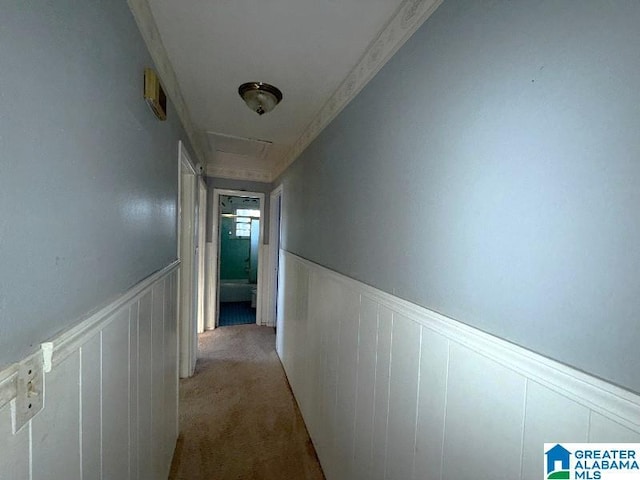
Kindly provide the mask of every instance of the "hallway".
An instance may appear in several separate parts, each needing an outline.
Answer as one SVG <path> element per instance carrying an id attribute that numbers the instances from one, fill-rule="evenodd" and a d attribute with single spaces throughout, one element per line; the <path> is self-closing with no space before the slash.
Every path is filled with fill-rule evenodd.
<path id="1" fill-rule="evenodd" d="M 194 377 L 180 381 L 180 434 L 171 469 L 170 479 L 176 480 L 277 479 L 288 478 L 304 480 L 319 480 L 324 478 L 301 416 L 287 383 L 282 367 L 275 351 L 275 329 L 250 325 L 218 328 L 200 335 L 198 360 Z"/>

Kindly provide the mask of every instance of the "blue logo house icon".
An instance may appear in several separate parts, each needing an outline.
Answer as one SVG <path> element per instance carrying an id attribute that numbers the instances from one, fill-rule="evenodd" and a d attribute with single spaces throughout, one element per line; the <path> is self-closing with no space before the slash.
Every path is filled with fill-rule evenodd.
<path id="1" fill-rule="evenodd" d="M 570 457 L 572 453 L 559 444 L 557 444 L 545 453 L 546 457 L 546 469 L 547 479 L 569 479 L 570 469 Z M 560 462 L 560 469 L 556 469 L 557 462 Z"/>

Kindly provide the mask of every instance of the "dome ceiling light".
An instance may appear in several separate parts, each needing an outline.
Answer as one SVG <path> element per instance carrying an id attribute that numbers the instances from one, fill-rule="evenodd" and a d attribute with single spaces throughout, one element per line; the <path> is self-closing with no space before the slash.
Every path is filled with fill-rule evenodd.
<path id="1" fill-rule="evenodd" d="M 283 96 L 281 91 L 277 88 L 269 84 L 261 82 L 250 82 L 242 84 L 238 89 L 238 92 L 249 108 L 261 115 L 270 111 L 282 100 Z"/>

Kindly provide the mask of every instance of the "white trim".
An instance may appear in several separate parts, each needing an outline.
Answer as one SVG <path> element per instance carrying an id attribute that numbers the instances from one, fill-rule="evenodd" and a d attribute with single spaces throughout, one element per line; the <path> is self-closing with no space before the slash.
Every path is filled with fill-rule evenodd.
<path id="1" fill-rule="evenodd" d="M 369 46 L 359 61 L 309 124 L 288 152 L 277 164 L 274 168 L 270 181 L 274 181 L 305 149 L 321 132 L 366 85 L 419 27 L 426 21 L 442 2 L 442 0 L 405 0 L 400 6 L 392 18 Z"/>
<path id="2" fill-rule="evenodd" d="M 206 165 L 206 155 L 207 149 L 202 146 L 201 140 L 202 136 L 198 134 L 181 91 L 178 80 L 165 48 L 162 42 L 160 34 L 147 0 L 127 0 L 128 4 L 158 72 L 161 82 L 181 121 L 197 157 L 201 163 Z"/>
<path id="3" fill-rule="evenodd" d="M 269 223 L 270 229 L 269 233 L 268 256 L 268 268 L 266 276 L 267 286 L 265 301 L 265 325 L 275 327 L 276 323 L 277 291 L 278 279 L 279 261 L 278 256 L 279 252 L 279 248 L 281 212 L 279 213 L 277 209 L 279 199 L 281 205 L 283 198 L 283 185 L 281 184 L 270 193 L 270 208 Z"/>
<path id="4" fill-rule="evenodd" d="M 428 309 L 409 302 L 328 269 L 282 249 L 281 254 L 306 266 L 348 287 L 356 290 L 384 306 L 415 322 L 504 366 L 584 406 L 640 433 L 640 396 L 602 380 L 464 324 L 451 319 Z"/>
<path id="5" fill-rule="evenodd" d="M 197 286 L 197 317 L 198 333 L 202 333 L 205 329 L 206 279 L 206 265 L 205 261 L 206 253 L 206 223 L 207 201 L 207 187 L 206 183 L 202 177 L 198 177 L 198 183 L 197 187 L 198 195 L 198 211 L 197 228 L 198 232 L 197 239 L 197 264 L 198 277 Z"/>
<path id="6" fill-rule="evenodd" d="M 265 194 L 260 192 L 254 192 L 214 188 L 213 192 L 212 217 L 212 251 L 215 255 L 211 263 L 213 267 L 209 281 L 210 290 L 208 296 L 214 299 L 215 313 L 213 320 L 214 329 L 217 326 L 219 314 L 219 282 L 220 260 L 220 251 L 219 232 L 220 220 L 219 203 L 220 195 L 227 195 L 241 197 L 258 198 L 260 202 L 260 225 L 258 267 L 257 277 L 258 279 L 257 294 L 256 325 L 263 325 L 262 313 L 263 309 L 262 304 L 264 296 L 264 272 L 263 272 L 265 260 L 263 255 L 264 249 L 263 245 L 265 232 Z"/>
<path id="7" fill-rule="evenodd" d="M 197 175 L 197 173 L 194 165 L 189 154 L 188 150 L 183 142 L 180 139 L 179 144 L 179 157 L 182 165 L 187 169 L 189 173 L 195 176 Z M 179 173 L 181 173 L 183 169 L 179 168 Z"/>
<path id="8" fill-rule="evenodd" d="M 181 141 L 179 144 L 178 207 L 179 228 L 177 232 L 179 249 L 178 257 L 181 262 L 181 267 L 178 277 L 178 298 L 177 307 L 178 311 L 179 345 L 179 364 L 180 376 L 184 378 L 192 376 L 195 369 L 197 354 L 197 301 L 196 254 L 195 249 L 197 242 L 196 236 L 197 214 L 197 203 L 198 199 L 195 169 L 186 149 Z M 192 279 L 187 287 L 184 282 L 186 278 Z M 183 234 L 189 245 L 183 245 Z"/>
<path id="9" fill-rule="evenodd" d="M 61 363 L 91 337 L 103 329 L 113 320 L 115 312 L 139 297 L 155 283 L 171 273 L 179 267 L 180 262 L 176 260 L 167 266 L 146 278 L 125 293 L 116 298 L 105 306 L 79 320 L 79 323 L 48 342 L 53 346 L 52 364 L 54 368 Z M 0 371 L 0 408 L 10 401 L 15 398 L 18 367 L 17 362 Z M 36 352 L 31 355 L 36 355 L 40 352 Z"/>

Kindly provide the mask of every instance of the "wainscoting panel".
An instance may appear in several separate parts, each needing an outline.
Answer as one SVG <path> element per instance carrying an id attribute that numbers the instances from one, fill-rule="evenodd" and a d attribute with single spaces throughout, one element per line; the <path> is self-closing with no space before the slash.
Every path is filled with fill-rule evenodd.
<path id="1" fill-rule="evenodd" d="M 44 407 L 22 428 L 15 433 L 12 424 L 17 366 L 13 365 L 0 373 L 0 399 L 9 399 L 0 405 L 0 478 L 9 480 L 87 479 L 157 480 L 167 477 L 177 436 L 177 392 L 178 378 L 177 361 L 176 278 L 178 266 L 176 262 L 137 285 L 112 303 L 53 340 L 52 370 L 44 373 Z M 40 356 L 44 363 L 45 357 L 41 351 Z"/>
<path id="2" fill-rule="evenodd" d="M 102 394 L 102 478 L 127 478 L 129 470 L 128 459 L 129 455 L 128 444 L 121 440 L 128 437 L 129 430 L 128 415 L 129 398 L 125 395 Z M 102 389 L 104 393 L 115 392 L 127 392 L 129 384 L 129 313 L 128 309 L 122 309 L 117 315 L 113 322 L 106 326 L 102 332 Z"/>
<path id="3" fill-rule="evenodd" d="M 392 311 L 384 306 L 380 305 L 378 310 L 377 337 L 377 349 L 375 373 L 374 408 L 372 455 L 369 473 L 371 478 L 377 480 L 384 480 L 386 468 L 387 434 L 389 407 L 389 384 L 393 315 Z M 366 466 L 361 466 L 361 470 L 366 470 Z"/>
<path id="4" fill-rule="evenodd" d="M 422 326 L 421 329 L 421 350 L 418 407 L 416 426 L 416 439 L 414 464 L 415 478 L 426 479 L 440 479 L 442 470 L 443 441 L 446 400 L 446 387 L 448 370 L 449 344 L 447 339 Z"/>
<path id="5" fill-rule="evenodd" d="M 482 472 L 481 478 L 490 474 L 495 478 L 514 479 L 520 477 L 520 459 L 526 383 L 524 377 L 491 360 L 452 342 L 450 349 L 447 389 L 446 428 L 444 437 L 443 478 L 478 478 L 478 472 Z M 500 464 L 495 463 L 495 458 L 501 458 Z"/>
<path id="6" fill-rule="evenodd" d="M 80 366 L 81 413 L 82 455 L 82 467 L 83 479 L 99 479 L 101 471 L 101 429 L 102 423 L 101 404 L 102 396 L 101 392 L 102 372 L 100 366 L 102 355 L 101 332 L 97 332 L 84 344 L 79 348 L 81 361 Z"/>
<path id="7" fill-rule="evenodd" d="M 541 477 L 544 442 L 640 442 L 640 397 L 634 394 L 334 272 L 282 250 L 277 337 L 278 351 L 328 480 L 417 480 L 510 479 L 531 480 Z"/>
<path id="8" fill-rule="evenodd" d="M 530 380 L 527 385 L 527 394 L 525 420 L 527 427 L 524 433 L 523 468 L 523 480 L 540 480 L 540 459 L 541 445 L 546 441 L 551 440 L 561 442 L 587 442 L 588 438 L 590 410 L 572 400 L 557 394 L 552 390 Z"/>
<path id="9" fill-rule="evenodd" d="M 420 355 L 420 325 L 399 314 L 394 314 L 391 351 L 391 363 L 389 385 L 389 407 L 387 435 L 386 471 L 395 478 L 411 478 L 413 474 L 414 448 L 416 429 L 417 403 Z"/>
<path id="10" fill-rule="evenodd" d="M 81 458 L 81 424 L 82 412 L 80 406 L 80 351 L 76 350 L 67 357 L 50 372 L 45 378 L 45 408 L 31 421 L 32 435 L 31 445 L 32 451 L 32 479 L 58 479 L 73 480 L 82 479 Z"/>
<path id="11" fill-rule="evenodd" d="M 377 341 L 377 303 L 365 296 L 361 296 L 358 338 L 357 361 L 356 404 L 354 436 L 360 441 L 354 442 L 354 455 L 353 459 L 354 469 L 353 479 L 366 480 L 370 478 L 369 473 L 373 440 L 373 428 L 375 388 L 376 345 Z"/>
<path id="12" fill-rule="evenodd" d="M 590 421 L 589 442 L 607 442 L 630 443 L 640 443 L 640 429 L 636 428 L 632 429 L 620 424 L 613 420 L 595 412 L 591 412 Z M 640 417 L 637 417 L 633 420 L 640 421 Z"/>
<path id="13" fill-rule="evenodd" d="M 30 431 L 27 426 L 14 435 L 12 433 L 11 406 L 7 403 L 4 407 L 0 408 L 0 472 L 13 472 L 16 478 L 21 479 L 25 479 L 29 478 L 29 451 Z"/>

